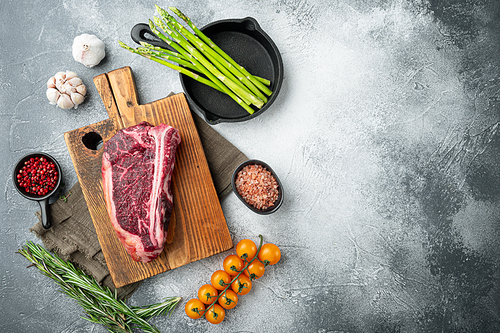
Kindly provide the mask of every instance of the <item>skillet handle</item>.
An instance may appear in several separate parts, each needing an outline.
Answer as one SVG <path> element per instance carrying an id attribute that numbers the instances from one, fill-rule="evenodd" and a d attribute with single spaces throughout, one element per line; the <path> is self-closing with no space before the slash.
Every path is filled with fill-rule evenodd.
<path id="1" fill-rule="evenodd" d="M 131 36 L 132 40 L 138 44 L 141 42 L 145 42 L 155 46 L 170 50 L 175 52 L 175 50 L 162 40 L 153 33 L 149 27 L 149 25 L 144 23 L 139 23 L 134 26 L 131 31 Z"/>
<path id="2" fill-rule="evenodd" d="M 47 229 L 51 228 L 52 224 L 51 218 L 49 210 L 49 202 L 48 198 L 38 201 L 41 211 L 41 220 L 42 226 L 46 229 Z"/>

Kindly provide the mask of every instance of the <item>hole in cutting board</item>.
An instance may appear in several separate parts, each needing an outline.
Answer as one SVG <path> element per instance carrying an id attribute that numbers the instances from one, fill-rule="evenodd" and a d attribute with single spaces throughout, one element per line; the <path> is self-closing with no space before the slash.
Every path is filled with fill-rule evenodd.
<path id="1" fill-rule="evenodd" d="M 82 137 L 82 141 L 86 148 L 93 150 L 99 150 L 103 145 L 103 140 L 101 136 L 98 133 L 94 132 L 90 132 L 86 134 Z"/>

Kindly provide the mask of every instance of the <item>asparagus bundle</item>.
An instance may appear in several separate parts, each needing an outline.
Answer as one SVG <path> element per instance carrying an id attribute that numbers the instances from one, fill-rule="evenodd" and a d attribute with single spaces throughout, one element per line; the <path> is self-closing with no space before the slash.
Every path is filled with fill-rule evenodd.
<path id="1" fill-rule="evenodd" d="M 254 113 L 254 108 L 260 109 L 267 101 L 272 92 L 269 88 L 270 81 L 250 74 L 247 70 L 236 62 L 193 24 L 191 20 L 175 7 L 168 7 L 192 29 L 193 33 L 187 29 L 165 10 L 156 5 L 156 9 L 160 17 L 154 17 L 153 21 L 149 19 L 149 28 L 155 34 L 176 51 L 172 51 L 143 42 L 141 47 L 133 48 L 120 41 L 120 46 L 130 51 L 173 69 L 193 79 L 228 95 L 250 114 Z"/>

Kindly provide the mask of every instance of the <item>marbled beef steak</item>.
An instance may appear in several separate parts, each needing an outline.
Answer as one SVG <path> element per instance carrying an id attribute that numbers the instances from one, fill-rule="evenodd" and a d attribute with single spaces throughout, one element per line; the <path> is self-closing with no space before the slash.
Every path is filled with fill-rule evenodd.
<path id="1" fill-rule="evenodd" d="M 110 139 L 105 143 L 102 161 L 102 169 L 103 187 L 108 214 L 119 239 L 134 260 L 146 263 L 154 259 L 162 252 L 173 207 L 173 196 L 171 190 L 171 182 L 175 161 L 175 152 L 181 141 L 178 130 L 170 126 L 163 124 L 153 126 L 146 122 L 120 130 Z"/>

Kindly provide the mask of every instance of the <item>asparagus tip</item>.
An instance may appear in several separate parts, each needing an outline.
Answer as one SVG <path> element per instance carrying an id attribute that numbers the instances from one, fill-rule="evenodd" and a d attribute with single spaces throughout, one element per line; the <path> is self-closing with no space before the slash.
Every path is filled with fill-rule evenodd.
<path id="1" fill-rule="evenodd" d="M 150 18 L 148 24 L 149 22 L 149 25 L 150 29 L 154 32 L 156 29 L 155 25 L 154 27 L 154 23 Z"/>
<path id="2" fill-rule="evenodd" d="M 164 9 L 157 5 L 155 5 L 155 7 L 157 11 L 160 15 L 165 12 L 166 12 Z"/>
<path id="3" fill-rule="evenodd" d="M 177 8 L 173 6 L 169 6 L 168 8 L 172 11 L 176 13 L 181 13 L 181 11 Z"/>
<path id="4" fill-rule="evenodd" d="M 182 19 L 186 21 L 189 21 L 189 18 L 182 13 L 178 8 L 174 7 L 169 7 L 169 9 Z"/>

